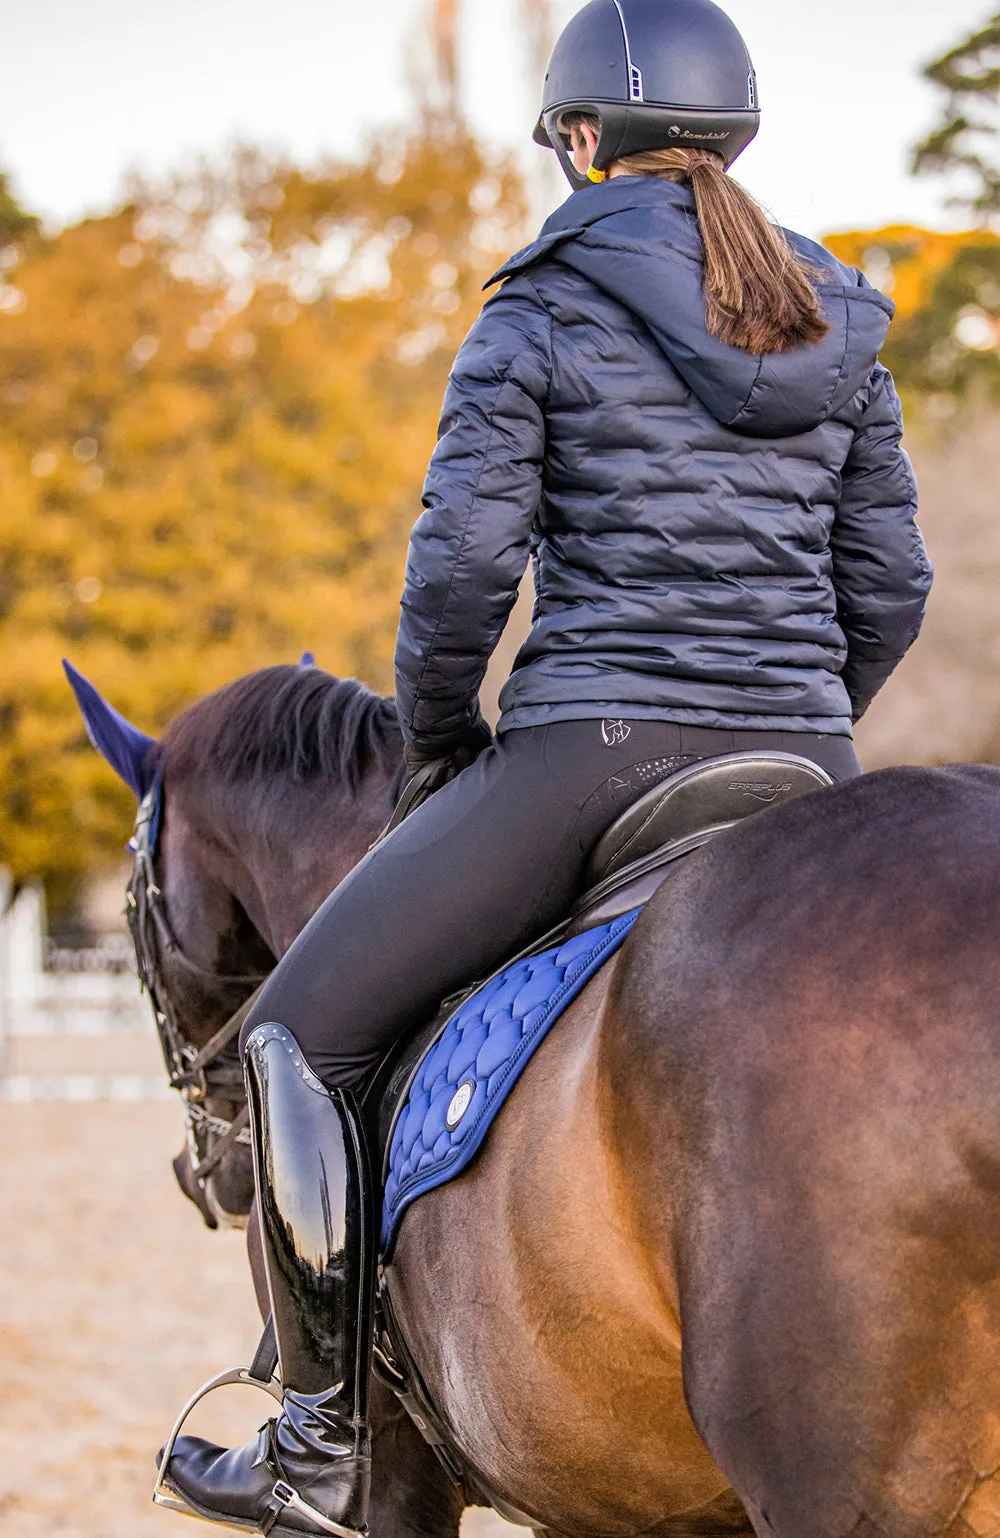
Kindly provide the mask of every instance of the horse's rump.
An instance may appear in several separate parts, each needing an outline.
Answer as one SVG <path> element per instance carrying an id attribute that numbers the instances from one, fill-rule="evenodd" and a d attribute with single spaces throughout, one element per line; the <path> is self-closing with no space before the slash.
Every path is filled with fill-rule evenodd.
<path id="1" fill-rule="evenodd" d="M 698 1429 L 758 1521 L 779 1533 L 946 1532 L 962 1507 L 978 1532 L 1000 1530 L 1000 1504 L 990 1480 L 1000 1458 L 1000 994 L 1000 771 L 980 769 L 884 771 L 751 820 L 696 856 L 654 902 L 630 938 L 608 1008 L 614 1024 L 603 1039 L 621 1167 L 643 1171 L 634 1195 L 651 1251 L 678 1289 L 686 1391 Z"/>

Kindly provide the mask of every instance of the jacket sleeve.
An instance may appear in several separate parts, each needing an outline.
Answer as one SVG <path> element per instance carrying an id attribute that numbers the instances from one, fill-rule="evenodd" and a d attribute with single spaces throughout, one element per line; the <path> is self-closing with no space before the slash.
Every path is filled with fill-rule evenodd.
<path id="1" fill-rule="evenodd" d="M 551 319 L 531 284 L 514 279 L 486 305 L 458 354 L 445 397 L 437 442 L 424 487 L 423 509 L 411 536 L 395 658 L 397 702 L 405 740 L 427 754 L 446 753 L 479 721 L 478 692 L 489 660 L 511 611 L 528 558 L 531 531 L 540 498 L 545 438 L 544 408 L 551 372 Z"/>
<path id="2" fill-rule="evenodd" d="M 847 657 L 842 675 L 850 698 L 853 720 L 858 720 L 919 634 L 933 573 L 915 517 L 918 493 L 908 457 L 901 447 L 902 425 L 901 407 L 890 373 L 877 363 L 871 376 L 869 400 L 861 418 L 843 472 L 842 495 L 830 538 L 839 621 L 847 640 Z"/>

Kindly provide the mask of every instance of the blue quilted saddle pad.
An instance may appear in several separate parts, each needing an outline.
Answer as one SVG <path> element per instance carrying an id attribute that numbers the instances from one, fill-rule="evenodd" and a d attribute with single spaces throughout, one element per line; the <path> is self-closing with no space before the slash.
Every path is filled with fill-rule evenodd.
<path id="1" fill-rule="evenodd" d="M 390 1146 L 383 1208 L 382 1247 L 388 1257 L 404 1210 L 419 1196 L 449 1181 L 470 1163 L 514 1083 L 551 1026 L 603 963 L 618 949 L 641 911 L 637 909 L 606 924 L 590 929 L 556 947 L 511 964 L 457 1008 L 417 1069 L 407 1099 L 397 1119 Z"/>

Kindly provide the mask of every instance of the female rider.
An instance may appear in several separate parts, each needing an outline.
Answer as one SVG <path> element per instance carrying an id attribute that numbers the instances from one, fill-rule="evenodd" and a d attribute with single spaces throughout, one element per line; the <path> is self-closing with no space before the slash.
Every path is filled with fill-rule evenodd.
<path id="1" fill-rule="evenodd" d="M 396 655 L 398 705 L 410 770 L 442 760 L 441 778 L 461 770 L 378 846 L 332 894 L 272 974 L 243 1032 L 260 1220 L 284 1394 L 283 1413 L 246 1446 L 228 1452 L 191 1436 L 178 1440 L 166 1476 L 199 1516 L 278 1534 L 354 1533 L 364 1527 L 370 1459 L 366 1409 L 376 1208 L 353 1094 L 396 1036 L 468 979 L 486 974 L 569 908 L 591 847 L 613 818 L 661 777 L 699 758 L 745 749 L 783 749 L 811 758 L 839 780 L 859 773 L 850 730 L 917 635 L 932 574 L 914 521 L 915 495 L 892 378 L 877 361 L 893 306 L 818 245 L 773 226 L 726 172 L 759 124 L 753 70 L 740 34 L 711 0 L 592 0 L 568 25 L 552 53 L 536 139 L 555 148 L 576 190 L 511 262 L 456 359 L 411 547 Z M 531 554 L 537 595 L 532 629 L 501 697 L 502 715 L 493 741 L 478 711 L 477 692 Z"/>

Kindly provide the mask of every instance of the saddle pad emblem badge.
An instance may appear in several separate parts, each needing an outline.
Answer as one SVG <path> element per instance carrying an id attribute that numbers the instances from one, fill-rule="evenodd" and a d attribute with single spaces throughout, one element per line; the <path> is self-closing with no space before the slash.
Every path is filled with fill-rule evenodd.
<path id="1" fill-rule="evenodd" d="M 631 732 L 631 725 L 624 720 L 604 718 L 601 723 L 602 738 L 606 746 L 611 747 L 623 744 Z"/>
<path id="2" fill-rule="evenodd" d="M 472 1082 L 467 1080 L 461 1084 L 455 1093 L 446 1111 L 445 1120 L 448 1130 L 453 1130 L 459 1123 L 467 1111 L 472 1100 L 475 1086 Z"/>

